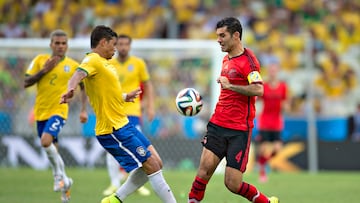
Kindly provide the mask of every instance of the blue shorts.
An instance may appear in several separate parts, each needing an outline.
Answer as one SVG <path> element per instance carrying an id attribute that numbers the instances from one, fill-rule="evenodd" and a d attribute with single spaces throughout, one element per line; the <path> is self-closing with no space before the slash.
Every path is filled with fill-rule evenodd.
<path id="1" fill-rule="evenodd" d="M 136 129 L 137 129 L 141 132 L 141 136 L 138 137 L 138 139 L 140 139 L 145 145 L 147 147 L 151 144 L 149 140 L 146 136 L 143 136 L 141 128 L 141 125 L 140 118 L 136 116 L 128 116 L 129 122 L 130 124 L 134 125 Z"/>
<path id="2" fill-rule="evenodd" d="M 53 142 L 56 143 L 58 142 L 58 135 L 63 126 L 65 125 L 66 121 L 65 119 L 59 116 L 56 115 L 51 117 L 47 120 L 41 121 L 37 121 L 37 127 L 38 135 L 41 139 L 43 133 L 47 133 L 53 136 L 54 138 Z"/>
<path id="3" fill-rule="evenodd" d="M 142 131 L 141 128 L 141 126 L 140 117 L 136 116 L 128 116 L 129 122 L 135 126 L 138 130 Z"/>
<path id="4" fill-rule="evenodd" d="M 148 139 L 138 130 L 130 122 L 123 127 L 117 130 L 115 130 L 110 134 L 101 135 L 95 136 L 99 142 L 120 164 L 124 168 L 127 173 L 137 168 L 142 167 L 142 163 L 144 163 L 151 155 L 150 151 L 147 148 L 150 143 Z"/>

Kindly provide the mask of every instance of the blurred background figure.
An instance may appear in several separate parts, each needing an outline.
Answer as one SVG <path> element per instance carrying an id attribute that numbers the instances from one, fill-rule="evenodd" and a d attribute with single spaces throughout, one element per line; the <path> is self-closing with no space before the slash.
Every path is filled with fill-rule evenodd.
<path id="1" fill-rule="evenodd" d="M 351 140 L 356 142 L 360 142 L 360 102 L 357 106 L 357 110 L 355 114 L 351 117 L 350 121 L 351 131 L 350 129 L 351 136 Z"/>
<path id="2" fill-rule="evenodd" d="M 25 76 L 24 87 L 27 88 L 36 84 L 37 92 L 34 107 L 34 115 L 36 122 L 37 132 L 42 146 L 46 153 L 52 169 L 54 182 L 53 189 L 56 193 L 61 191 L 61 199 L 63 203 L 67 203 L 70 199 L 70 189 L 73 183 L 72 178 L 68 177 L 65 170 L 65 165 L 63 159 L 58 150 L 59 133 L 65 124 L 68 117 L 69 108 L 68 104 L 60 104 L 61 95 L 67 88 L 68 81 L 79 64 L 73 59 L 66 56 L 68 45 L 68 39 L 67 34 L 62 30 L 55 30 L 50 35 L 50 42 L 51 54 L 40 54 L 35 57 L 27 70 Z M 80 117 L 80 122 L 86 122 L 87 118 L 86 107 L 86 96 L 82 96 L 82 105 Z M 80 84 L 82 95 L 85 95 L 84 88 Z"/>
<path id="3" fill-rule="evenodd" d="M 262 97 L 258 97 L 259 102 L 262 102 L 262 110 L 258 118 L 258 129 L 259 133 L 256 138 L 258 142 L 257 153 L 257 161 L 259 168 L 259 182 L 266 182 L 268 178 L 266 172 L 266 167 L 268 160 L 277 154 L 277 152 L 281 150 L 283 144 L 281 138 L 281 134 L 284 128 L 284 123 L 283 112 L 289 110 L 288 93 L 288 89 L 287 84 L 279 79 L 278 74 L 280 70 L 279 64 L 275 63 L 271 63 L 267 68 L 267 77 L 264 81 L 264 93 Z"/>

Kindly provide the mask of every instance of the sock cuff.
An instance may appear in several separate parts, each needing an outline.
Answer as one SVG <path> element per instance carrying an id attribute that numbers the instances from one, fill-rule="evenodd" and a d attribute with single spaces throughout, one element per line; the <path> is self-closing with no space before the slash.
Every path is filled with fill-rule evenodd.
<path id="1" fill-rule="evenodd" d="M 148 174 L 148 178 L 150 178 L 160 173 L 162 173 L 162 170 L 158 170 L 160 171 L 157 171 L 149 175 Z"/>
<path id="2" fill-rule="evenodd" d="M 201 183 L 206 185 L 208 182 L 208 181 L 201 178 L 197 176 L 195 177 L 195 181 L 197 181 Z"/>
<path id="3" fill-rule="evenodd" d="M 44 148 L 46 151 L 50 151 L 57 150 L 54 144 L 52 142 L 48 147 L 44 147 Z"/>

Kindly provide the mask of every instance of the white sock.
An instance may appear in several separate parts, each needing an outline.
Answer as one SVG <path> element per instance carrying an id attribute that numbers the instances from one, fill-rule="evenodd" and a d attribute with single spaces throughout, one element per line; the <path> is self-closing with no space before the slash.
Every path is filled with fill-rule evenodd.
<path id="1" fill-rule="evenodd" d="M 129 175 L 127 179 L 116 192 L 117 195 L 121 201 L 124 201 L 127 197 L 129 195 L 136 191 L 139 188 L 145 184 L 148 180 L 148 178 L 142 168 L 138 168 L 129 173 Z"/>
<path id="2" fill-rule="evenodd" d="M 106 161 L 109 177 L 112 185 L 116 187 L 120 187 L 121 183 L 120 182 L 123 176 L 120 171 L 120 166 L 116 159 L 109 153 L 106 153 Z"/>
<path id="3" fill-rule="evenodd" d="M 176 203 L 176 200 L 169 186 L 166 182 L 164 178 L 161 170 L 158 171 L 152 174 L 148 175 L 149 181 L 156 194 L 157 194 L 164 203 Z"/>
<path id="4" fill-rule="evenodd" d="M 60 154 L 58 152 L 58 161 L 59 167 L 63 175 L 64 180 L 66 185 L 70 184 L 69 183 L 69 179 L 66 173 L 65 169 L 65 165 L 63 160 Z"/>
<path id="5" fill-rule="evenodd" d="M 63 173 L 60 167 L 59 160 L 59 155 L 57 150 L 54 144 L 53 143 L 49 146 L 44 148 L 47 154 L 48 160 L 49 158 L 50 165 L 52 169 L 54 177 L 55 176 L 62 176 L 63 174 Z"/>

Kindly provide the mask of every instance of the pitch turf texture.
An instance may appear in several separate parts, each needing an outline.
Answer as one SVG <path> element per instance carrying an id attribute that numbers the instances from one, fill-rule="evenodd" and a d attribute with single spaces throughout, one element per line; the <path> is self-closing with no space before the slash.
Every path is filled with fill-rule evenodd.
<path id="1" fill-rule="evenodd" d="M 279 197 L 282 203 L 351 203 L 360 202 L 360 172 L 320 172 L 316 174 L 312 174 L 304 172 L 300 173 L 270 173 L 269 182 L 264 184 L 258 183 L 256 173 L 252 172 L 245 175 L 245 181 L 255 184 L 261 191 L 268 195 L 275 195 Z M 53 182 L 50 170 L 42 171 L 38 171 L 28 168 L 0 168 L 0 203 L 60 203 L 60 193 L 56 193 L 52 191 Z M 74 179 L 74 184 L 72 190 L 72 203 L 100 203 L 102 196 L 102 190 L 108 186 L 109 181 L 106 169 L 69 168 L 66 173 Z M 223 175 L 217 174 L 213 177 L 207 188 L 204 203 L 246 203 L 248 201 L 239 196 L 234 195 L 225 189 L 223 182 Z M 196 171 L 169 171 L 165 170 L 164 175 L 171 186 L 178 202 L 187 203 L 187 195 Z M 156 203 L 160 201 L 152 191 L 152 195 L 148 197 L 142 197 L 135 193 L 128 198 L 125 202 L 134 203 Z M 150 188 L 149 184 L 146 185 Z"/>

